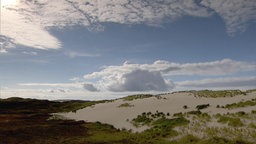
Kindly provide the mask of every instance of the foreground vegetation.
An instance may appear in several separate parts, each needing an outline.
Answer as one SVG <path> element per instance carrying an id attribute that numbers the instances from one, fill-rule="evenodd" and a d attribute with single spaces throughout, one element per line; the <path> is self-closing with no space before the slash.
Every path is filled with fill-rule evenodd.
<path id="1" fill-rule="evenodd" d="M 137 127 L 146 126 L 150 128 L 142 132 L 132 132 L 131 130 L 121 129 L 117 129 L 110 125 L 98 122 L 92 123 L 81 121 L 66 120 L 55 115 L 53 117 L 52 113 L 73 111 L 74 112 L 79 109 L 99 103 L 105 102 L 107 101 L 66 101 L 62 102 L 42 100 L 15 98 L 10 98 L 8 99 L 0 99 L 0 144 L 15 144 L 19 143 L 26 144 L 97 144 L 217 144 L 253 144 L 256 140 L 256 110 L 253 110 L 249 113 L 241 111 L 236 113 L 232 113 L 211 115 L 207 113 L 203 113 L 205 109 L 212 106 L 207 103 L 201 104 L 193 107 L 192 111 L 188 111 L 183 113 L 179 112 L 173 114 L 156 111 L 157 112 L 144 112 L 129 121 Z M 135 95 L 124 98 L 124 103 L 120 104 L 117 108 L 128 107 L 134 107 L 129 101 L 137 99 L 152 97 L 152 95 Z M 250 102 L 244 101 L 239 103 L 230 104 L 228 108 L 248 106 L 251 106 L 251 102 L 256 102 L 253 98 Z M 183 109 L 190 109 L 185 104 Z M 215 121 L 217 126 L 210 125 Z"/>

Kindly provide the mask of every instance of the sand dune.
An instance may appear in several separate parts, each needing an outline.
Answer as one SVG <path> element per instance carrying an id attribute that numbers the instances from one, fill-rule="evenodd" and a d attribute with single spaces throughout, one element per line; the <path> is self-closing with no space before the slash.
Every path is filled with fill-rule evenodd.
<path id="1" fill-rule="evenodd" d="M 122 99 L 115 100 L 112 102 L 98 104 L 92 107 L 88 107 L 77 111 L 74 114 L 73 112 L 62 114 L 61 115 L 68 118 L 78 120 L 84 120 L 90 122 L 94 122 L 98 121 L 104 123 L 110 124 L 117 128 L 122 129 L 122 128 L 129 129 L 136 131 L 143 131 L 148 127 L 141 127 L 137 128 L 132 125 L 130 121 L 138 115 L 144 112 L 150 112 L 154 113 L 157 111 L 171 114 L 170 117 L 175 113 L 182 112 L 182 113 L 190 111 L 195 110 L 197 105 L 206 104 L 210 104 L 210 107 L 202 110 L 202 112 L 206 112 L 211 115 L 217 114 L 218 113 L 223 114 L 228 112 L 232 113 L 240 111 L 249 112 L 252 110 L 256 110 L 256 106 L 245 107 L 241 108 L 231 109 L 216 108 L 217 105 L 221 105 L 220 106 L 237 102 L 249 100 L 256 98 L 256 92 L 249 93 L 246 95 L 240 95 L 232 97 L 212 98 L 199 97 L 195 97 L 192 93 L 186 92 L 180 93 L 175 93 L 163 95 L 159 96 L 162 98 L 153 97 L 141 99 L 137 99 L 132 101 L 125 101 Z M 132 107 L 119 107 L 120 105 L 125 103 L 129 103 Z M 182 108 L 185 104 L 188 108 L 186 109 Z"/>

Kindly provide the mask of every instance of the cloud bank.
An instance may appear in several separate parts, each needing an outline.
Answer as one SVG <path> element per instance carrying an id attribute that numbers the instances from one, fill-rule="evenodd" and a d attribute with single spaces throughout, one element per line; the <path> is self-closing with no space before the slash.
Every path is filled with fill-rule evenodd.
<path id="1" fill-rule="evenodd" d="M 226 79 L 226 81 L 219 81 L 222 79 L 217 79 L 217 83 L 213 80 L 205 80 L 197 82 L 189 81 L 180 82 L 176 83 L 171 80 L 171 76 L 204 76 L 227 77 L 234 74 L 245 72 L 256 71 L 256 64 L 228 59 L 224 59 L 222 60 L 209 62 L 197 63 L 188 63 L 182 64 L 159 60 L 151 64 L 133 64 L 126 62 L 124 64 L 117 66 L 105 66 L 102 70 L 88 74 L 84 75 L 85 80 L 93 80 L 98 79 L 95 84 L 101 89 L 103 89 L 114 92 L 152 91 L 168 91 L 173 89 L 177 85 L 179 87 L 206 87 L 204 86 L 215 87 L 230 86 L 230 87 L 249 86 L 254 86 L 254 83 L 251 83 L 251 81 L 246 78 L 235 79 Z M 238 85 L 233 84 L 234 80 Z"/>
<path id="2" fill-rule="evenodd" d="M 84 90 L 88 92 L 112 93 L 153 92 L 164 92 L 181 90 L 202 89 L 252 89 L 256 87 L 256 79 L 255 74 L 245 76 L 241 76 L 242 73 L 252 73 L 256 71 L 256 63 L 252 63 L 241 61 L 237 61 L 229 59 L 223 59 L 223 60 L 195 63 L 178 63 L 160 60 L 158 60 L 150 64 L 137 64 L 125 62 L 121 65 L 115 65 L 105 66 L 98 71 L 84 75 L 84 79 L 77 77 L 72 78 L 70 83 L 21 83 L 20 86 L 35 87 L 53 88 L 59 92 L 64 92 L 59 89 L 74 90 Z M 175 81 L 171 80 L 177 76 L 198 76 L 197 80 Z"/>
<path id="3" fill-rule="evenodd" d="M 256 4 L 254 0 L 204 0 L 200 1 L 196 0 L 157 0 L 155 1 L 149 0 L 97 0 L 23 0 L 18 0 L 17 5 L 7 5 L 2 7 L 2 18 L 1 25 L 2 29 L 1 34 L 1 44 L 5 46 L 5 50 L 1 49 L 0 52 L 6 52 L 6 49 L 13 47 L 15 45 L 23 45 L 29 47 L 40 49 L 59 49 L 62 45 L 61 41 L 49 32 L 53 28 L 60 28 L 71 27 L 75 25 L 80 25 L 92 30 L 102 31 L 105 28 L 100 24 L 107 22 L 112 22 L 122 24 L 127 24 L 131 25 L 136 24 L 144 24 L 152 26 L 162 26 L 162 24 L 174 21 L 184 16 L 205 17 L 209 17 L 214 13 L 219 15 L 224 21 L 226 25 L 228 34 L 232 34 L 246 29 L 248 22 L 256 20 Z"/>

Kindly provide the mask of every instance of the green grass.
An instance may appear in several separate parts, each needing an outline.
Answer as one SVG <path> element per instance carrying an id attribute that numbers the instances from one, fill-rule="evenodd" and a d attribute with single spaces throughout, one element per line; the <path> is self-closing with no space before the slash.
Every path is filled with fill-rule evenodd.
<path id="1" fill-rule="evenodd" d="M 176 136 L 179 134 L 174 130 L 172 129 L 175 127 L 189 124 L 189 120 L 186 119 L 182 116 L 177 117 L 172 119 L 166 118 L 166 116 L 164 113 L 160 112 L 157 111 L 157 112 L 153 114 L 151 113 L 143 113 L 132 120 L 133 125 L 137 127 L 146 125 L 150 127 L 150 129 L 146 131 L 149 132 L 150 132 L 154 135 L 157 135 L 162 137 L 171 136 Z"/>

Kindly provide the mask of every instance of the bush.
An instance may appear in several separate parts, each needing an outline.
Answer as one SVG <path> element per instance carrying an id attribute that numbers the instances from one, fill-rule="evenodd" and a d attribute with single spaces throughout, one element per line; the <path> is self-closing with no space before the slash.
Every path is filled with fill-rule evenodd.
<path id="1" fill-rule="evenodd" d="M 198 105 L 196 106 L 197 110 L 199 110 L 207 108 L 211 105 L 209 104 L 201 104 L 203 105 Z"/>
<path id="2" fill-rule="evenodd" d="M 188 114 L 197 115 L 203 114 L 202 113 L 202 112 L 198 110 L 196 111 L 189 111 Z"/>
<path id="3" fill-rule="evenodd" d="M 182 112 L 178 112 L 180 113 L 174 113 L 173 116 L 176 117 L 182 117 L 183 116 Z"/>

